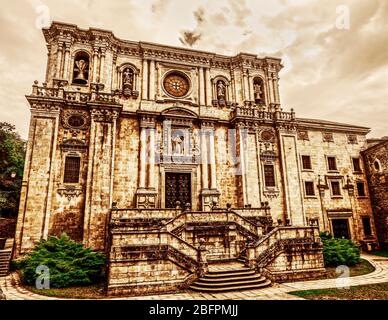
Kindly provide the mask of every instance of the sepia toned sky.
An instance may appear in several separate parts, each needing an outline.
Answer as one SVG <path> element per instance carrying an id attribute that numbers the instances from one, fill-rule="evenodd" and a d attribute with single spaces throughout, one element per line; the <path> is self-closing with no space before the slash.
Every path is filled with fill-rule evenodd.
<path id="1" fill-rule="evenodd" d="M 0 120 L 13 123 L 24 138 L 28 136 L 29 110 L 25 95 L 30 93 L 33 80 L 44 81 L 47 53 L 41 27 L 48 25 L 53 20 L 76 24 L 82 28 L 95 27 L 113 31 L 117 37 L 129 40 L 154 42 L 168 45 L 192 47 L 196 49 L 231 55 L 243 52 L 282 58 L 285 67 L 282 71 L 280 84 L 282 106 L 286 110 L 294 108 L 298 117 L 314 118 L 360 125 L 372 128 L 371 137 L 388 136 L 388 0 L 270 0 L 65 0 L 15 0 L 2 3 L 0 14 Z"/>

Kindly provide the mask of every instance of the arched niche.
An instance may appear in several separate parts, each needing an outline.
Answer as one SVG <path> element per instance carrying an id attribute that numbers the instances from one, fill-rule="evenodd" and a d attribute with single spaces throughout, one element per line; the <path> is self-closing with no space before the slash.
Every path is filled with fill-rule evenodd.
<path id="1" fill-rule="evenodd" d="M 87 85 L 89 82 L 90 72 L 90 56 L 88 52 L 82 50 L 80 51 L 75 52 L 73 61 L 72 78 L 72 83 L 78 85 Z"/>
<path id="2" fill-rule="evenodd" d="M 253 86 L 254 100 L 256 104 L 265 105 L 266 103 L 265 86 L 263 78 L 259 77 L 260 76 L 255 76 L 253 79 Z"/>
<path id="3" fill-rule="evenodd" d="M 117 75 L 118 89 L 122 94 L 123 96 L 128 97 L 132 97 L 137 98 L 139 95 L 139 71 L 135 65 L 129 63 L 125 63 L 117 68 Z"/>
<path id="4" fill-rule="evenodd" d="M 229 79 L 228 79 L 224 76 L 220 75 L 212 79 L 212 92 L 213 98 L 212 102 L 213 106 L 218 106 L 223 107 L 232 105 L 231 104 L 230 100 L 231 94 L 231 88 Z"/>

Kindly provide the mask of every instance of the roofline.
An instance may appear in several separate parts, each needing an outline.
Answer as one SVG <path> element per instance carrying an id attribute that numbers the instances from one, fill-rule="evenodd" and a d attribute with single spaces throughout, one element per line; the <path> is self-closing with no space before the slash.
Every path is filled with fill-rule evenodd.
<path id="1" fill-rule="evenodd" d="M 245 53 L 241 52 L 234 55 L 226 56 L 228 55 L 223 55 L 212 52 L 181 47 L 150 42 L 126 40 L 116 37 L 114 33 L 111 31 L 104 29 L 89 27 L 91 28 L 86 29 L 78 27 L 78 25 L 59 21 L 52 21 L 51 26 L 43 28 L 43 32 L 47 43 L 48 41 L 49 43 L 48 32 L 55 27 L 58 27 L 64 29 L 69 29 L 69 31 L 79 32 L 102 33 L 106 34 L 106 36 L 110 36 L 114 40 L 122 44 L 136 45 L 140 47 L 149 46 L 163 47 L 174 50 L 178 50 L 198 54 L 202 54 L 209 57 L 213 57 L 227 59 L 241 57 L 245 57 L 253 59 L 264 60 L 271 60 L 276 63 L 281 67 L 283 67 L 281 64 L 281 58 L 268 56 L 260 57 L 256 54 L 250 53 Z"/>
<path id="2" fill-rule="evenodd" d="M 380 142 L 362 151 L 363 153 L 367 153 L 367 152 L 376 148 L 381 147 L 386 144 L 388 147 L 388 140 L 384 140 Z"/>
<path id="3" fill-rule="evenodd" d="M 298 127 L 303 127 L 311 129 L 315 129 L 320 131 L 325 130 L 337 131 L 353 133 L 357 133 L 365 135 L 371 131 L 371 128 L 362 126 L 342 123 L 316 119 L 302 118 L 296 118 L 297 124 L 298 122 Z"/>

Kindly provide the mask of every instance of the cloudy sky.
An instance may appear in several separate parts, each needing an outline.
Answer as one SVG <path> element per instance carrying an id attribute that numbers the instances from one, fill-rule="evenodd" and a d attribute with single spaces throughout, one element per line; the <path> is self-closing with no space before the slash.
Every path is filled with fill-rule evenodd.
<path id="1" fill-rule="evenodd" d="M 145 41 L 178 46 L 189 46 L 196 49 L 231 55 L 243 52 L 281 57 L 285 67 L 281 74 L 281 96 L 284 109 L 295 108 L 298 117 L 315 118 L 367 126 L 373 129 L 369 137 L 380 137 L 388 134 L 388 1 L 383 0 L 251 0 L 65 0 L 16 0 L 3 3 L 0 13 L 0 120 L 14 123 L 23 137 L 27 137 L 29 110 L 24 95 L 29 94 L 34 80 L 44 81 L 47 53 L 43 36 L 40 28 L 54 20 L 77 24 L 82 28 L 95 27 L 111 30 L 120 38 L 137 41 Z"/>

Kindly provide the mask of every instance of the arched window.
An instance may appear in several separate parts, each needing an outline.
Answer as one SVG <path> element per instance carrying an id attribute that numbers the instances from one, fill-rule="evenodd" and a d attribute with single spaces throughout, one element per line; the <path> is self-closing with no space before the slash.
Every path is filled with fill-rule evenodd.
<path id="1" fill-rule="evenodd" d="M 265 97 L 264 84 L 263 80 L 259 77 L 255 77 L 253 81 L 254 95 L 254 97 L 255 103 L 260 104 L 265 104 Z"/>
<path id="2" fill-rule="evenodd" d="M 83 85 L 88 83 L 89 79 L 89 63 L 90 61 L 89 54 L 83 51 L 81 51 L 76 54 L 74 59 L 73 74 L 73 81 L 71 81 L 75 84 L 81 84 Z"/>

